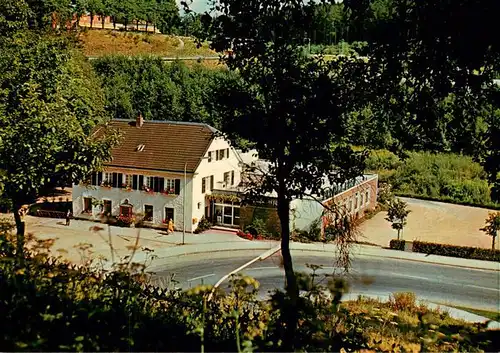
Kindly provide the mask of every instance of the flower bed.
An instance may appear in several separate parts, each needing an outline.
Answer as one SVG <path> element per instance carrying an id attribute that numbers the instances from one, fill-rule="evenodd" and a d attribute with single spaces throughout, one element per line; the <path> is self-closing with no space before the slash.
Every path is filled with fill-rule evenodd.
<path id="1" fill-rule="evenodd" d="M 248 233 L 242 232 L 244 231 L 239 230 L 236 234 L 240 237 L 247 240 L 264 240 L 264 237 L 261 235 L 260 234 L 255 237 L 251 234 L 247 232 Z"/>

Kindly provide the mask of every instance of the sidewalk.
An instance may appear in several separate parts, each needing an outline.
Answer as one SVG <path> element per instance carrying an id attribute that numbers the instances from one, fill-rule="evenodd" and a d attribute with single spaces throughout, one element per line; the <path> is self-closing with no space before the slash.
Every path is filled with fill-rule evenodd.
<path id="1" fill-rule="evenodd" d="M 154 250 L 153 254 L 160 258 L 184 256 L 188 254 L 257 250 L 266 251 L 279 245 L 279 241 L 251 241 L 245 240 L 232 233 L 212 230 L 199 234 L 185 233 L 184 245 L 182 245 L 182 232 L 176 232 L 169 234 L 162 230 L 146 228 L 122 228 L 94 222 L 78 220 L 73 220 L 68 227 L 64 225 L 64 220 L 45 218 L 40 218 L 27 216 L 27 232 L 35 234 L 40 239 L 56 239 L 52 252 L 56 255 L 61 254 L 64 258 L 77 263 L 82 260 L 76 245 L 83 243 L 92 244 L 93 257 L 101 256 L 110 261 L 111 257 L 109 242 L 109 234 L 111 234 L 112 245 L 115 250 L 115 260 L 130 254 L 139 231 L 139 237 L 138 248 L 134 257 L 134 261 L 144 261 L 149 254 L 144 248 Z M 488 261 L 473 260 L 384 249 L 377 247 L 357 244 L 352 246 L 352 256 L 366 256 L 388 258 L 467 268 L 500 271 L 500 263 Z M 293 242 L 290 247 L 293 252 L 305 251 L 322 253 L 327 252 L 333 257 L 337 252 L 336 246 L 332 244 L 314 243 L 297 243 Z"/>

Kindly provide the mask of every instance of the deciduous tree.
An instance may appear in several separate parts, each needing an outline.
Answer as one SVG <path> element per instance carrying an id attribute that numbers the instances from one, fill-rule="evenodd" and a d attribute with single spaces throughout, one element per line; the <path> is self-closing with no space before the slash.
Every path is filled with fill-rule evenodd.
<path id="1" fill-rule="evenodd" d="M 481 228 L 480 230 L 484 232 L 488 235 L 492 237 L 492 250 L 495 250 L 495 242 L 499 232 L 500 232 L 500 212 L 495 212 L 497 213 L 490 213 L 486 219 L 485 222 L 486 223 L 485 227 Z"/>
<path id="2" fill-rule="evenodd" d="M 218 89 L 214 96 L 220 106 L 222 117 L 222 131 L 234 142 L 242 138 L 258 151 L 259 157 L 270 162 L 259 181 L 259 185 L 251 193 L 262 196 L 268 193 L 276 193 L 278 213 L 281 226 L 281 247 L 286 277 L 286 288 L 290 304 L 289 310 L 283 313 L 286 324 L 283 350 L 293 351 L 299 293 L 290 252 L 290 202 L 295 198 L 301 198 L 310 195 L 319 199 L 326 180 L 332 184 L 345 181 L 363 173 L 363 153 L 356 153 L 343 143 L 346 135 L 344 114 L 354 109 L 358 102 L 356 93 L 363 80 L 365 65 L 355 59 L 344 59 L 328 62 L 304 55 L 300 48 L 313 17 L 313 6 L 305 1 L 259 0 L 255 1 L 239 0 L 221 0 L 212 2 L 212 10 L 217 11 L 217 17 L 204 16 L 211 20 L 213 47 L 220 53 L 232 48 L 234 55 L 225 56 L 224 60 L 228 67 L 239 74 L 241 79 Z"/>
<path id="3" fill-rule="evenodd" d="M 107 134 L 105 126 L 107 119 L 104 108 L 104 97 L 87 61 L 71 48 L 71 44 L 61 38 L 43 37 L 30 33 L 26 33 L 13 42 L 3 45 L 0 50 L 0 170 L 0 181 L 3 185 L 3 196 L 12 200 L 17 228 L 18 242 L 18 253 L 21 257 L 24 241 L 24 225 L 19 212 L 24 204 L 28 204 L 46 190 L 56 186 L 64 186 L 84 178 L 110 156 L 110 148 L 116 141 L 114 134 Z M 103 126 L 98 133 L 93 133 L 99 126 Z"/>
<path id="4" fill-rule="evenodd" d="M 400 199 L 396 198 L 389 202 L 386 220 L 390 222 L 393 229 L 397 230 L 398 233 L 397 237 L 398 241 L 400 238 L 400 234 L 403 230 L 407 223 L 407 218 L 410 212 L 407 207 L 407 203 Z"/>

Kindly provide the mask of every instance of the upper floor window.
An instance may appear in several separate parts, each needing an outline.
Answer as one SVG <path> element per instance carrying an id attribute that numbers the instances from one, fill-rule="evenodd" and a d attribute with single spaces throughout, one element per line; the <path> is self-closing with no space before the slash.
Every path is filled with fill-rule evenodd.
<path id="1" fill-rule="evenodd" d="M 212 162 L 212 152 L 210 152 L 212 151 L 208 152 L 208 162 Z"/>

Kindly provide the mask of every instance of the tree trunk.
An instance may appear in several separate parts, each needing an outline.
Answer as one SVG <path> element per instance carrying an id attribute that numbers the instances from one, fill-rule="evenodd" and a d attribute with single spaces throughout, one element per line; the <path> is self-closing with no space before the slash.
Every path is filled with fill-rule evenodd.
<path id="1" fill-rule="evenodd" d="M 93 26 L 94 14 L 92 13 L 90 13 L 90 28 L 94 27 Z"/>
<path id="2" fill-rule="evenodd" d="M 400 229 L 397 229 L 397 240 L 400 240 Z"/>
<path id="3" fill-rule="evenodd" d="M 17 232 L 16 233 L 17 241 L 16 256 L 18 260 L 19 265 L 22 265 L 24 261 L 24 249 L 25 227 L 25 223 L 24 216 L 22 217 L 20 213 L 22 208 L 22 204 L 13 199 L 14 216 L 16 224 L 16 228 Z"/>
<path id="4" fill-rule="evenodd" d="M 103 15 L 102 18 L 102 29 L 105 29 L 105 22 L 106 16 Z"/>
<path id="5" fill-rule="evenodd" d="M 494 252 L 495 248 L 496 235 L 493 235 L 492 238 L 492 249 Z"/>
<path id="6" fill-rule="evenodd" d="M 145 30 L 147 34 L 148 31 L 148 21 L 146 21 Z"/>
<path id="7" fill-rule="evenodd" d="M 114 15 L 113 18 L 113 29 L 116 30 L 116 19 Z"/>
<path id="8" fill-rule="evenodd" d="M 290 250 L 290 228 L 289 224 L 290 218 L 290 202 L 285 196 L 286 189 L 284 183 L 280 181 L 280 188 L 278 196 L 278 214 L 281 225 L 281 249 L 285 271 L 286 287 L 286 291 L 289 297 L 290 303 L 289 307 L 284 308 L 284 317 L 286 325 L 283 342 L 283 350 L 289 352 L 294 351 L 294 343 L 297 326 L 298 317 L 296 308 L 298 300 L 299 292 L 295 275 L 293 268 L 292 260 Z"/>
<path id="9" fill-rule="evenodd" d="M 137 20 L 136 23 L 136 30 L 139 31 L 139 20 Z"/>

